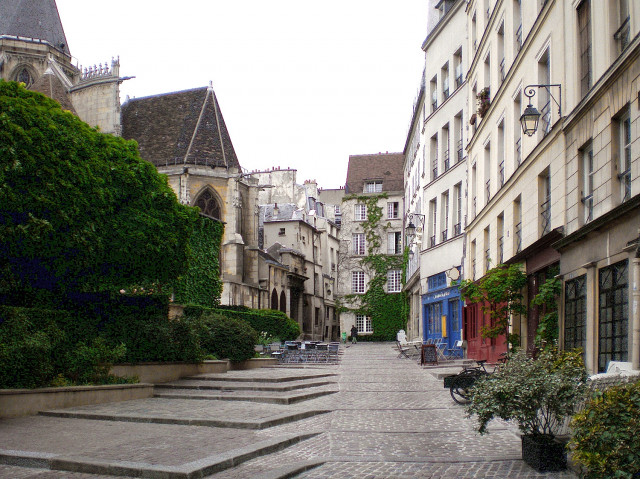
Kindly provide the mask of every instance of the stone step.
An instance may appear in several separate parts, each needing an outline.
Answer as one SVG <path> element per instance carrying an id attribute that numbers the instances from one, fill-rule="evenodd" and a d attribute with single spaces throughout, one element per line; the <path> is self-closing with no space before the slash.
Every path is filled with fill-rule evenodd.
<path id="1" fill-rule="evenodd" d="M 244 401 L 272 404 L 285 404 L 283 405 L 293 404 L 331 394 L 337 393 L 337 390 L 320 390 L 287 395 L 265 394 L 258 395 L 254 394 L 235 393 L 230 391 L 221 393 L 204 391 L 199 391 L 196 393 L 178 392 L 170 391 L 154 394 L 154 397 L 161 398 L 191 399 L 198 400 Z"/>
<path id="2" fill-rule="evenodd" d="M 216 381 L 212 379 L 203 380 L 199 379 L 184 379 L 177 381 L 159 384 L 155 385 L 155 390 L 172 389 L 214 390 L 235 391 L 263 391 L 284 392 L 328 385 L 335 384 L 335 381 L 317 381 L 313 380 L 307 381 L 290 381 L 283 383 L 244 382 Z"/>
<path id="3" fill-rule="evenodd" d="M 291 382 L 318 379 L 332 377 L 336 377 L 336 373 L 294 373 L 282 375 L 283 368 L 277 368 L 280 370 L 271 377 L 265 375 L 261 376 L 244 371 L 240 374 L 232 371 L 221 374 L 216 373 L 185 377 L 183 380 L 216 381 L 233 382 L 275 383 Z M 261 368 L 262 371 L 267 370 L 272 368 Z"/>

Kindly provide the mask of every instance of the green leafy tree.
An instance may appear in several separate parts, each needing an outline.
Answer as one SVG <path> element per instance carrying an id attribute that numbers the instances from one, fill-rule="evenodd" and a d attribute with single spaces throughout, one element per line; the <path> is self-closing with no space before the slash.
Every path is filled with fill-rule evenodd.
<path id="1" fill-rule="evenodd" d="M 481 335 L 486 338 L 496 338 L 504 334 L 508 342 L 513 348 L 519 344 L 519 336 L 509 333 L 512 315 L 526 315 L 527 310 L 522 291 L 528 281 L 520 263 L 511 265 L 499 265 L 489 270 L 483 278 L 476 282 L 469 280 L 462 280 L 460 289 L 462 298 L 469 304 L 480 304 L 484 314 L 488 314 L 490 318 L 490 325 L 482 326 Z"/>
<path id="2" fill-rule="evenodd" d="M 135 142 L 99 132 L 60 107 L 58 103 L 38 93 L 29 91 L 17 83 L 0 81 L 0 273 L 0 289 L 43 289 L 52 291 L 114 289 L 140 283 L 170 284 L 187 266 L 189 238 L 197 218 L 197 209 L 179 204 L 165 177 L 159 174 L 153 165 L 141 159 Z"/>
<path id="3" fill-rule="evenodd" d="M 551 269 L 546 280 L 540 287 L 538 293 L 532 301 L 532 305 L 541 308 L 541 318 L 536 333 L 536 343 L 546 347 L 555 344 L 558 339 L 558 299 L 562 291 L 562 282 L 557 276 L 559 271 L 557 267 Z"/>

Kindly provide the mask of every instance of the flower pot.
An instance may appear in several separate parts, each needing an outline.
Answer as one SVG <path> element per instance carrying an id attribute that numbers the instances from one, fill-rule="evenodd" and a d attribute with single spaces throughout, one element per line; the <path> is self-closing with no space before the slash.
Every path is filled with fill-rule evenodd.
<path id="1" fill-rule="evenodd" d="M 567 469 L 567 461 L 565 448 L 564 444 L 547 435 L 524 435 L 521 437 L 522 443 L 522 458 L 527 464 L 539 472 L 561 471 Z"/>

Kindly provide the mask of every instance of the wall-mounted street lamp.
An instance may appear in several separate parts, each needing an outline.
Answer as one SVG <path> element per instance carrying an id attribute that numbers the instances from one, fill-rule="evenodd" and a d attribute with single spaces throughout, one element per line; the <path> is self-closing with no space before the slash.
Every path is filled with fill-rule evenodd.
<path id="1" fill-rule="evenodd" d="M 407 217 L 407 225 L 405 228 L 405 234 L 407 242 L 407 246 L 411 247 L 414 244 L 418 228 L 420 228 L 419 232 L 423 231 L 425 220 L 425 215 L 414 213 L 410 213 Z M 411 260 L 413 256 L 413 251 L 410 249 L 409 254 Z M 414 223 L 414 220 L 418 225 L 417 227 Z"/>
<path id="2" fill-rule="evenodd" d="M 529 85 L 525 87 L 523 91 L 525 96 L 529 98 L 529 103 L 521 116 L 520 121 L 523 131 L 526 135 L 531 136 L 537 131 L 539 120 L 541 113 L 531 104 L 531 99 L 535 94 L 537 88 L 545 88 L 548 92 L 550 97 L 558 107 L 559 118 L 562 117 L 561 107 L 562 95 L 561 84 L 541 84 L 539 85 Z M 551 94 L 551 87 L 558 87 L 559 91 L 559 101 Z"/>

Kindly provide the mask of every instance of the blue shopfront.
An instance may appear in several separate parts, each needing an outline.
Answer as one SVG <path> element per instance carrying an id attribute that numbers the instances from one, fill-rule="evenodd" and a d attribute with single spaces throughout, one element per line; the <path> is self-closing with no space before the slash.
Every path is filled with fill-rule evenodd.
<path id="1" fill-rule="evenodd" d="M 428 284 L 430 292 L 422 296 L 424 340 L 443 338 L 448 348 L 453 348 L 456 341 L 461 340 L 461 333 L 462 303 L 458 286 L 446 287 L 446 276 L 443 281 L 438 281 L 440 275 L 436 275 L 433 282 L 430 277 Z"/>

